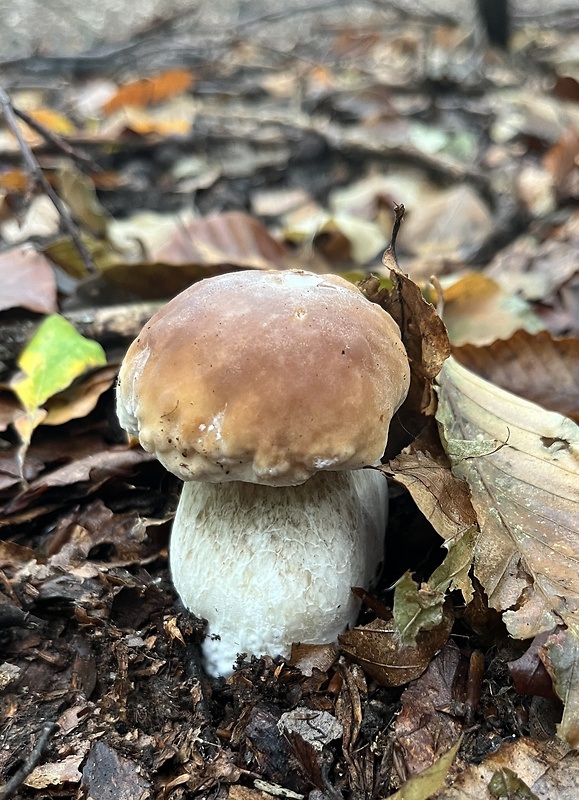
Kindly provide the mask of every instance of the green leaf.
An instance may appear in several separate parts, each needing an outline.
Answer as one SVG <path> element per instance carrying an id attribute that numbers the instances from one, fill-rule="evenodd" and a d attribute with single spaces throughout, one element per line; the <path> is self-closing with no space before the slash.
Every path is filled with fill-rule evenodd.
<path id="1" fill-rule="evenodd" d="M 489 794 L 498 800 L 539 800 L 536 794 L 532 792 L 525 782 L 520 778 L 508 767 L 504 767 L 494 773 L 488 785 Z"/>
<path id="2" fill-rule="evenodd" d="M 444 589 L 441 591 L 426 584 L 418 586 L 408 571 L 397 583 L 394 596 L 393 613 L 394 619 L 400 633 L 402 645 L 416 646 L 416 637 L 421 630 L 430 630 L 437 626 L 442 620 L 442 609 L 444 602 Z"/>
<path id="3" fill-rule="evenodd" d="M 29 417 L 33 418 L 40 407 L 51 397 L 69 386 L 73 380 L 88 370 L 106 364 L 106 356 L 101 346 L 97 342 L 84 338 L 67 320 L 55 313 L 45 319 L 19 357 L 18 364 L 23 374 L 12 380 L 11 387 L 18 397 Z"/>
<path id="4" fill-rule="evenodd" d="M 431 630 L 439 624 L 442 618 L 442 612 L 446 591 L 451 590 L 460 590 L 467 604 L 472 598 L 473 590 L 469 575 L 469 571 L 472 563 L 474 543 L 479 530 L 473 526 L 455 541 L 448 543 L 449 551 L 443 562 L 433 573 L 428 582 L 418 586 L 408 572 L 397 583 L 394 596 L 393 615 L 399 631 L 403 645 L 416 646 L 416 637 L 422 630 Z"/>

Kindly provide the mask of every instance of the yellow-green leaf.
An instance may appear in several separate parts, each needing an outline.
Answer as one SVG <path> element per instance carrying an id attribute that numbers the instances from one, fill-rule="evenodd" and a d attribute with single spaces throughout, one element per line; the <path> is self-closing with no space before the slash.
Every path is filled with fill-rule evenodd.
<path id="1" fill-rule="evenodd" d="M 11 386 L 29 416 L 35 415 L 38 408 L 42 406 L 50 397 L 68 387 L 74 379 L 89 369 L 106 363 L 106 356 L 101 346 L 96 342 L 85 338 L 66 320 L 57 313 L 47 317 L 41 324 L 32 338 L 19 357 L 18 365 L 23 374 L 13 380 Z"/>

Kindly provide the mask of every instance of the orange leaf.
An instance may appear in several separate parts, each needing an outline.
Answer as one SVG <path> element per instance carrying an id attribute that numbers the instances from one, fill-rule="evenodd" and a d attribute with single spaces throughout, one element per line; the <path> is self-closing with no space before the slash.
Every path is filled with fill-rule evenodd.
<path id="1" fill-rule="evenodd" d="M 1 172 L 0 175 L 0 190 L 3 190 L 9 194 L 26 192 L 29 186 L 30 178 L 22 169 L 9 169 Z"/>
<path id="2" fill-rule="evenodd" d="M 155 104 L 181 93 L 190 88 L 194 80 L 192 73 L 187 70 L 170 70 L 160 74 L 155 77 L 142 79 L 130 82 L 120 87 L 117 91 L 107 102 L 103 107 L 104 114 L 109 114 L 125 106 L 133 106 L 142 107 Z"/>

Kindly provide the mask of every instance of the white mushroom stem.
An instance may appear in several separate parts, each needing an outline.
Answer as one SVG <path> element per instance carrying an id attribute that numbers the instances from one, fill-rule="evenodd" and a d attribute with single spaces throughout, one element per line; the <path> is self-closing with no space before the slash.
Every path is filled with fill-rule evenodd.
<path id="1" fill-rule="evenodd" d="M 208 620 L 208 633 L 203 646 L 206 670 L 213 675 L 230 675 L 238 653 L 288 657 L 293 642 L 318 643 L 334 641 L 340 632 L 355 624 L 360 603 L 350 589 L 355 586 L 369 588 L 381 572 L 388 497 L 386 478 L 374 469 L 338 472 L 321 472 L 299 486 L 272 487 L 240 482 L 213 484 L 192 481 L 185 483 L 173 527 L 169 561 L 175 587 L 188 610 Z"/>

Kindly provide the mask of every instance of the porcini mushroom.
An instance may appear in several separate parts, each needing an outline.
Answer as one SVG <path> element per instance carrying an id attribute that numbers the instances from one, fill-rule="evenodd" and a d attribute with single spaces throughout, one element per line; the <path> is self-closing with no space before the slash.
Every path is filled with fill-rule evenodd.
<path id="1" fill-rule="evenodd" d="M 369 587 L 381 571 L 388 488 L 382 473 L 360 468 L 377 464 L 384 452 L 391 417 L 407 395 L 410 369 L 397 325 L 387 313 L 341 277 L 293 270 L 277 272 L 241 271 L 203 280 L 177 296 L 152 318 L 129 349 L 121 368 L 118 387 L 118 416 L 123 427 L 185 483 L 173 525 L 169 562 L 174 585 L 186 608 L 208 621 L 208 634 L 203 645 L 206 668 L 213 675 L 231 673 L 238 653 L 287 656 L 293 642 L 316 643 L 331 641 L 356 619 L 360 606 L 351 591 L 352 586 Z"/>

